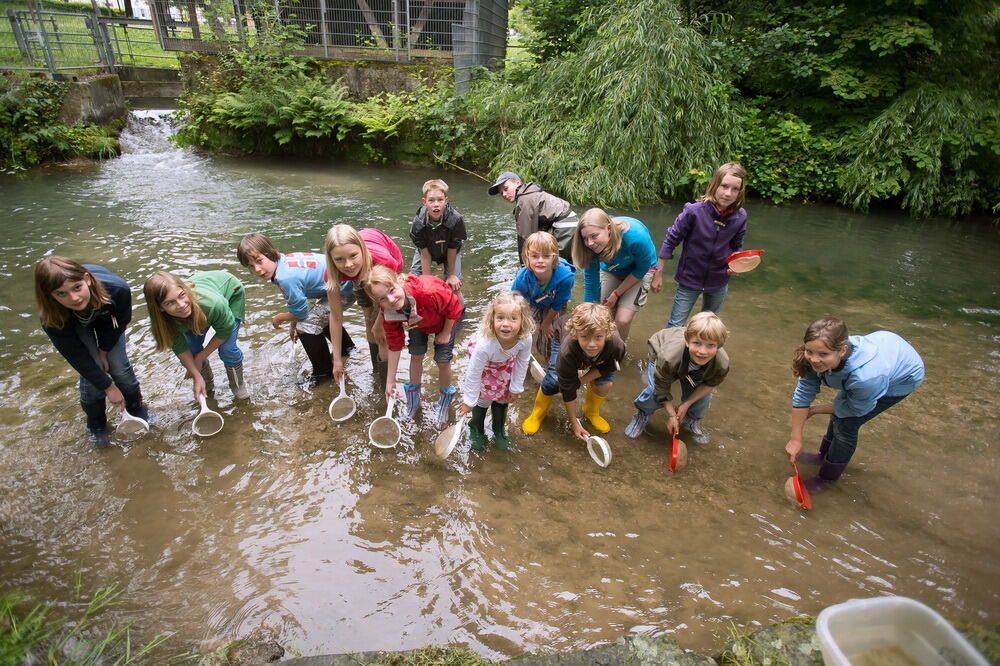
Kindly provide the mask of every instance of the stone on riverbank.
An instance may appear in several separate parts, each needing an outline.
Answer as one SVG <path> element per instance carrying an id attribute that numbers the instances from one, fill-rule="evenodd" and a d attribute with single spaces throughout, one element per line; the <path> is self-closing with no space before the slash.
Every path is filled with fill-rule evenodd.
<path id="1" fill-rule="evenodd" d="M 719 664 L 752 664 L 764 666 L 780 664 L 790 666 L 823 666 L 823 658 L 813 618 L 797 618 L 744 635 L 733 638 L 718 658 Z"/>

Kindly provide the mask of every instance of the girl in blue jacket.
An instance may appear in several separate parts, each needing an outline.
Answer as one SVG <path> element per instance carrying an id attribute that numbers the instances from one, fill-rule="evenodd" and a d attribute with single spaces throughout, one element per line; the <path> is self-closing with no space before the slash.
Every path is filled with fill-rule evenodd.
<path id="1" fill-rule="evenodd" d="M 139 384 L 126 353 L 126 329 L 132 315 L 130 286 L 122 279 L 99 265 L 84 265 L 65 257 L 53 255 L 38 261 L 34 270 L 36 300 L 43 329 L 57 350 L 79 374 L 80 404 L 85 414 L 91 444 L 97 449 L 111 445 L 107 428 L 106 401 L 148 421 L 149 413 L 143 402 Z"/>
<path id="2" fill-rule="evenodd" d="M 919 387 L 924 377 L 924 366 L 921 358 L 911 345 L 898 335 L 887 331 L 877 331 L 866 336 L 849 336 L 845 322 L 835 318 L 825 318 L 814 321 L 807 329 L 801 346 L 796 350 L 793 360 L 793 371 L 799 378 L 793 395 L 791 435 L 785 449 L 793 461 L 820 464 L 818 475 L 804 482 L 811 493 L 821 492 L 827 484 L 837 480 L 843 472 L 855 451 L 860 427 L 904 398 Z M 803 429 L 807 418 L 817 414 L 830 414 L 827 430 L 817 454 L 801 454 Z M 838 391 L 832 403 L 815 406 L 811 405 L 823 384 Z"/>
<path id="3" fill-rule="evenodd" d="M 647 228 L 639 220 L 629 217 L 612 218 L 601 208 L 591 208 L 581 216 L 573 242 L 573 263 L 584 272 L 584 302 L 600 302 L 612 311 L 619 336 L 623 342 L 627 340 L 633 318 L 639 309 L 645 304 L 657 261 L 656 250 Z"/>

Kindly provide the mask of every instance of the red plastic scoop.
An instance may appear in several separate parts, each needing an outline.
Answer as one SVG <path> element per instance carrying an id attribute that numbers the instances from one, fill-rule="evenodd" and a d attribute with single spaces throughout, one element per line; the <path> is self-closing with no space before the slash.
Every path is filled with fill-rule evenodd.
<path id="1" fill-rule="evenodd" d="M 683 441 L 674 436 L 672 438 L 671 449 L 668 461 L 668 467 L 671 472 L 674 472 L 685 467 L 687 463 L 687 448 Z"/>
<path id="2" fill-rule="evenodd" d="M 729 268 L 736 273 L 743 273 L 751 271 L 759 265 L 761 261 L 761 255 L 765 250 L 746 250 L 733 253 L 726 258 L 727 263 Z"/>
<path id="3" fill-rule="evenodd" d="M 792 484 L 795 494 L 795 499 L 801 508 L 809 510 L 812 509 L 812 502 L 811 497 L 801 478 L 796 462 L 792 461 L 791 464 L 794 471 L 794 475 L 791 479 Z"/>

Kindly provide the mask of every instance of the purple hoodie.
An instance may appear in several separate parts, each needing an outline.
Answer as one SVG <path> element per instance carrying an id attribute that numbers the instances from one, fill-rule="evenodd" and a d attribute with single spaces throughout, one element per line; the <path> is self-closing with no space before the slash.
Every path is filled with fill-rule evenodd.
<path id="1" fill-rule="evenodd" d="M 725 259 L 732 253 L 742 250 L 744 236 L 746 229 L 747 213 L 743 207 L 724 216 L 718 212 L 714 204 L 705 201 L 686 204 L 666 234 L 658 255 L 661 259 L 672 259 L 674 250 L 680 243 L 684 244 L 674 277 L 675 281 L 687 288 L 704 291 L 711 291 L 725 286 L 729 280 Z"/>

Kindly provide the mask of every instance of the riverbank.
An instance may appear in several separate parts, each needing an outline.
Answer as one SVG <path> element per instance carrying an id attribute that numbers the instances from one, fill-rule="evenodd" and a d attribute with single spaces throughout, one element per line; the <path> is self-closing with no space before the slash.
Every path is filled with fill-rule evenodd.
<path id="1" fill-rule="evenodd" d="M 284 666 L 494 666 L 501 664 L 519 666 L 609 666 L 621 664 L 632 666 L 757 666 L 770 664 L 789 666 L 823 666 L 823 659 L 813 617 L 798 617 L 745 634 L 734 631 L 717 653 L 708 655 L 687 650 L 670 636 L 629 635 L 612 642 L 584 650 L 562 653 L 535 653 L 503 661 L 489 661 L 464 648 L 431 646 L 409 651 L 392 652 L 376 651 L 282 659 L 285 652 L 267 632 L 258 632 L 234 644 L 222 655 L 218 655 L 223 661 L 210 661 L 204 666 L 256 666 L 279 662 Z M 993 664 L 1000 663 L 1000 626 L 988 627 L 961 623 L 955 628 Z"/>

